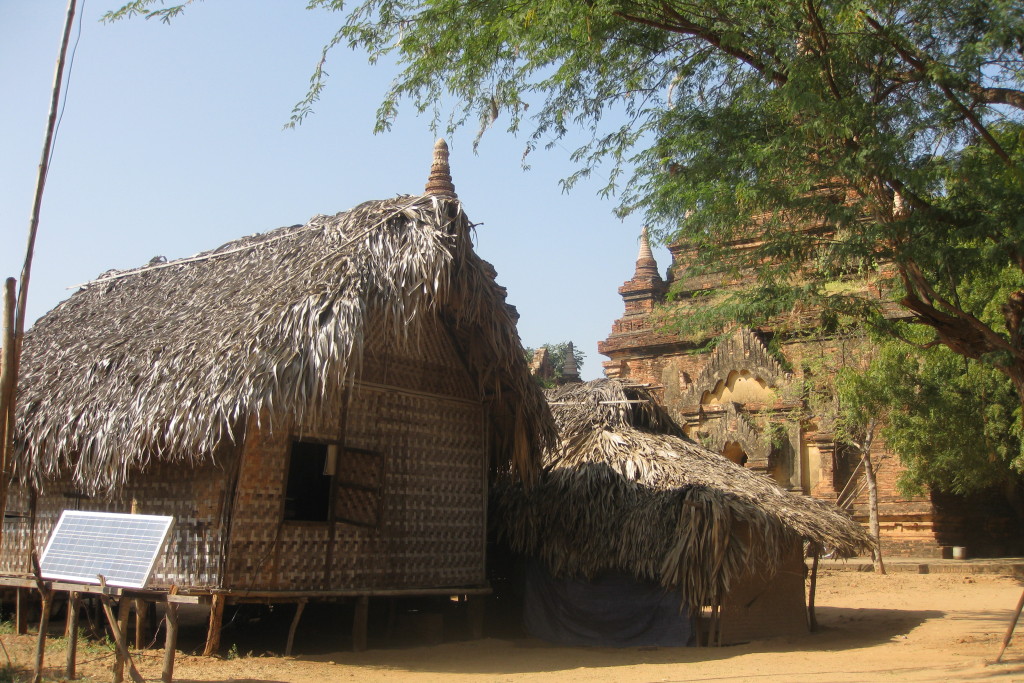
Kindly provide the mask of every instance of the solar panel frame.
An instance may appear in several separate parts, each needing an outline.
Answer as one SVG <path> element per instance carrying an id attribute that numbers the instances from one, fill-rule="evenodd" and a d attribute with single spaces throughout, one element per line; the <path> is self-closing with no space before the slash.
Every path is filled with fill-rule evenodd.
<path id="1" fill-rule="evenodd" d="M 54 527 L 40 560 L 42 578 L 93 584 L 100 583 L 98 575 L 102 574 L 108 585 L 130 588 L 145 588 L 175 519 L 170 516 L 147 515 L 86 511 L 65 510 Z"/>

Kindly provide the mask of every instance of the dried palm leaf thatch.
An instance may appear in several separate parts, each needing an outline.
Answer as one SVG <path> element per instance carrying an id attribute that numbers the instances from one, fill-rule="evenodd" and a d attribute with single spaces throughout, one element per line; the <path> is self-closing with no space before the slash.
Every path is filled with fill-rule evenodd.
<path id="1" fill-rule="evenodd" d="M 306 412 L 339 405 L 359 371 L 364 346 L 380 342 L 367 337 L 370 317 L 381 321 L 397 343 L 415 343 L 418 329 L 429 318 L 441 319 L 476 381 L 505 445 L 502 457 L 512 476 L 531 478 L 541 448 L 552 444 L 555 432 L 543 396 L 530 379 L 515 326 L 515 311 L 505 304 L 505 290 L 494 282 L 494 269 L 471 250 L 469 221 L 458 200 L 426 195 L 368 202 L 334 216 L 315 216 L 309 223 L 242 238 L 188 259 L 109 274 L 84 287 L 37 322 L 26 338 L 18 421 L 17 477 L 23 480 L 68 476 L 87 494 L 123 485 L 129 473 L 155 459 L 191 464 L 210 459 L 220 444 L 239 439 L 247 416 L 291 415 L 299 422 Z"/>
<path id="2" fill-rule="evenodd" d="M 567 385 L 547 392 L 561 439 L 557 448 L 545 452 L 543 473 L 529 491 L 514 483 L 503 483 L 498 492 L 499 524 L 515 550 L 538 559 L 556 576 L 591 576 L 606 570 L 625 571 L 640 579 L 659 581 L 666 588 L 680 589 L 690 605 L 718 605 L 732 582 L 748 570 L 772 575 L 798 538 L 848 556 L 873 547 L 869 534 L 833 505 L 787 492 L 767 477 L 744 468 L 684 437 L 672 420 L 644 388 L 608 379 Z"/>

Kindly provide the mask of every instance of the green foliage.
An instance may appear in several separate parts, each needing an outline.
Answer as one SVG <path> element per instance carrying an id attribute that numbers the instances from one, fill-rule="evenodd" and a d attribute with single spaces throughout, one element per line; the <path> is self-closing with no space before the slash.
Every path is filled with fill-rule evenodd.
<path id="1" fill-rule="evenodd" d="M 865 372 L 854 376 L 844 376 L 840 381 L 844 403 L 857 406 L 857 410 L 883 412 L 888 420 L 881 432 L 891 450 L 898 453 L 907 470 L 899 483 L 906 493 L 918 493 L 929 488 L 964 494 L 1020 482 L 1024 466 L 1024 452 L 1022 448 L 1020 404 L 1011 381 L 990 366 L 961 357 L 942 346 L 921 350 L 897 341 L 888 341 L 881 345 L 877 356 Z M 913 333 L 919 340 L 928 335 L 923 331 Z"/>
<path id="2" fill-rule="evenodd" d="M 371 63 L 387 56 L 402 69 L 378 110 L 377 130 L 389 129 L 403 103 L 419 112 L 430 111 L 438 127 L 476 126 L 481 134 L 501 120 L 513 134 L 527 126 L 526 153 L 582 131 L 585 142 L 572 154 L 578 169 L 564 181 L 567 188 L 599 167 L 608 178 L 604 193 L 621 192 L 620 213 L 641 212 L 658 237 L 689 242 L 701 256 L 684 275 L 712 275 L 723 285 L 676 323 L 688 330 L 716 330 L 729 323 L 778 324 L 796 309 L 817 311 L 825 331 L 859 320 L 891 332 L 894 300 L 958 354 L 983 361 L 1024 383 L 1024 114 L 1024 11 L 1009 0 L 708 0 L 698 3 L 616 0 L 512 2 L 505 0 L 309 0 L 308 7 L 339 12 L 339 27 L 314 72 L 307 96 L 293 110 L 293 124 L 310 115 L 327 78 L 324 66 L 332 48 L 342 45 L 366 52 Z M 188 2 L 152 10 L 156 0 L 134 0 L 106 17 L 112 19 L 141 14 L 169 21 Z M 985 300 L 971 294 L 977 282 L 1004 282 L 996 297 Z"/>

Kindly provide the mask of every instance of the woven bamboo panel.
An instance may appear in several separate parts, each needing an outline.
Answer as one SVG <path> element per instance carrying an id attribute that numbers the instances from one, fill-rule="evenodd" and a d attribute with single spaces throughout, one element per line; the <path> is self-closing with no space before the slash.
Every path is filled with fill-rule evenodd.
<path id="1" fill-rule="evenodd" d="M 128 513 L 132 511 L 132 500 L 136 500 L 136 512 L 143 514 L 172 515 L 175 520 L 168 540 L 151 576 L 150 586 L 157 587 L 175 584 L 184 587 L 219 586 L 220 580 L 223 537 L 221 533 L 225 479 L 224 470 L 208 466 L 191 469 L 179 466 L 159 465 L 131 477 L 129 485 L 120 490 L 116 497 L 91 499 L 78 496 L 67 481 L 50 482 L 38 498 L 35 531 L 36 543 L 40 553 L 62 511 L 66 509 Z M 26 572 L 30 570 L 29 551 L 29 520 L 25 518 L 7 520 L 4 527 L 3 546 L 0 556 L 0 572 Z M 11 513 L 27 514 L 29 509 L 28 494 L 19 487 L 12 487 L 8 508 Z"/>
<path id="2" fill-rule="evenodd" d="M 399 386 L 412 391 L 419 391 L 460 398 L 475 399 L 479 394 L 478 388 L 466 369 L 440 322 L 427 316 L 420 316 L 417 328 L 408 330 L 410 337 L 407 342 L 386 341 L 367 345 L 364 355 L 361 379 L 367 382 L 392 386 Z M 386 339 L 385 330 L 379 321 L 373 321 L 371 325 L 372 334 L 371 339 Z"/>
<path id="3" fill-rule="evenodd" d="M 333 506 L 336 522 L 283 522 L 283 501 L 292 433 L 284 433 L 277 421 L 274 432 L 251 421 L 246 438 L 233 518 L 227 587 L 244 590 L 301 590 L 383 588 L 423 588 L 483 584 L 486 511 L 484 409 L 461 398 L 447 399 L 394 389 L 362 387 L 349 405 L 344 436 L 335 430 L 338 418 L 324 416 L 323 424 L 306 423 L 302 428 L 303 438 L 316 438 L 339 443 Z"/>

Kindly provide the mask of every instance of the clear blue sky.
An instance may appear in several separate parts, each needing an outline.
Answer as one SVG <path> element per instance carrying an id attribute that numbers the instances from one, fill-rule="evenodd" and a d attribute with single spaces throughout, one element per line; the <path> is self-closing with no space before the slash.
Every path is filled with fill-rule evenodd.
<path id="1" fill-rule="evenodd" d="M 366 65 L 365 55 L 340 48 L 331 53 L 327 67 L 331 79 L 315 114 L 296 130 L 282 130 L 293 104 L 302 97 L 321 48 L 338 25 L 341 15 L 305 10 L 303 0 L 209 0 L 194 5 L 170 26 L 139 19 L 104 26 L 97 19 L 118 0 L 87 0 L 46 192 L 30 289 L 29 317 L 32 321 L 72 293 L 71 286 L 91 280 L 107 269 L 138 266 L 157 255 L 182 258 L 243 235 L 308 221 L 314 214 L 333 214 L 367 200 L 422 192 L 435 138 L 429 118 L 404 109 L 392 133 L 373 135 L 374 113 L 395 69 Z M 473 129 L 448 137 L 454 183 L 471 219 L 479 223 L 477 251 L 495 267 L 521 317 L 519 330 L 525 346 L 572 340 L 585 352 L 584 378 L 600 377 L 602 360 L 595 349 L 624 309 L 616 288 L 633 274 L 640 217 L 620 221 L 611 214 L 615 202 L 597 197 L 598 180 L 563 194 L 557 182 L 574 170 L 564 147 L 534 153 L 529 172 L 519 166 L 525 142 L 503 131 L 500 119 L 473 154 Z M 19 276 L 66 2 L 62 0 L 1 1 L 0 10 L 0 276 Z M 656 251 L 663 272 L 668 263 L 667 251 Z"/>

